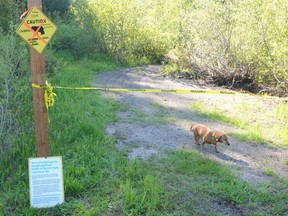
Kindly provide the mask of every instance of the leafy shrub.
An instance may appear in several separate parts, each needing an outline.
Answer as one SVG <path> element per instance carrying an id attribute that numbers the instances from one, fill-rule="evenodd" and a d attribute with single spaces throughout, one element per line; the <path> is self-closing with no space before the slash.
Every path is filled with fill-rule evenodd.
<path id="1" fill-rule="evenodd" d="M 186 7 L 182 11 L 182 16 L 179 21 L 181 27 L 176 33 L 178 38 L 174 53 L 174 57 L 173 61 L 167 54 L 168 59 L 173 65 L 177 64 L 181 71 L 187 69 L 197 74 L 194 76 L 205 79 L 209 77 L 218 83 L 234 87 L 238 87 L 240 84 L 250 90 L 257 90 L 259 85 L 264 85 L 277 86 L 278 90 L 283 91 L 287 91 L 288 64 L 287 63 L 288 58 L 286 50 L 287 44 L 287 22 L 284 21 L 287 16 L 287 1 L 281 0 L 276 3 L 273 1 L 225 1 L 197 0 L 192 2 L 186 2 Z"/>
<path id="2" fill-rule="evenodd" d="M 1 28 L 6 32 L 8 32 L 10 29 L 11 22 L 13 24 L 19 20 L 20 14 L 24 12 L 25 11 L 26 1 L 12 0 L 6 1 L 8 0 L 0 0 L 1 15 L 0 16 L 0 30 Z"/>
<path id="3" fill-rule="evenodd" d="M 0 92 L 0 110 L 1 114 L 0 123 L 0 138 L 1 142 L 0 149 L 0 154 L 11 147 L 12 139 L 16 137 L 19 131 L 24 129 L 18 126 L 22 118 L 27 111 L 27 102 L 24 100 L 27 99 L 27 95 L 31 95 L 31 90 L 29 83 L 27 83 L 28 71 L 29 66 L 28 61 L 29 54 L 25 48 L 24 50 L 24 42 L 18 43 L 14 33 L 12 31 L 7 34 L 0 33 L 0 81 L 1 85 Z"/>
<path id="4" fill-rule="evenodd" d="M 53 39 L 53 42 L 52 47 L 56 50 L 68 51 L 73 55 L 78 58 L 88 55 L 97 51 L 96 45 L 89 33 L 79 25 L 78 26 L 74 24 L 60 24 L 56 33 Z"/>
<path id="5" fill-rule="evenodd" d="M 43 1 L 44 12 L 52 13 L 59 12 L 60 15 L 63 16 L 69 11 L 70 2 L 72 1 L 68 0 L 62 0 L 60 4 L 58 0 L 51 0 L 47 1 Z"/>
<path id="6" fill-rule="evenodd" d="M 118 0 L 110 0 L 92 1 L 88 0 L 84 2 L 77 2 L 73 8 L 73 12 L 77 18 L 93 37 L 95 42 L 101 51 L 112 55 L 120 62 L 132 62 L 136 59 L 142 60 L 144 63 L 151 62 L 159 62 L 164 54 L 167 48 L 166 40 L 163 40 L 164 34 L 158 26 L 157 20 L 153 19 L 151 20 L 147 20 L 146 11 L 142 8 L 148 3 L 143 4 L 130 0 L 116 1 Z"/>

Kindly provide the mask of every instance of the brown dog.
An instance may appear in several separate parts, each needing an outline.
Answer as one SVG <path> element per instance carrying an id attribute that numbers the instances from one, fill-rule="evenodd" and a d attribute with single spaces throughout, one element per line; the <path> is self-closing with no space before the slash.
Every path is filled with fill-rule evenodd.
<path id="1" fill-rule="evenodd" d="M 202 138 L 201 150 L 202 149 L 206 143 L 215 145 L 215 152 L 219 153 L 219 151 L 217 149 L 217 142 L 223 142 L 227 145 L 230 146 L 230 144 L 228 140 L 228 136 L 224 133 L 216 131 L 214 131 L 209 128 L 205 126 L 200 124 L 195 124 L 197 125 L 191 125 L 190 130 L 190 131 L 194 133 L 195 143 L 195 144 L 199 145 L 199 138 Z"/>

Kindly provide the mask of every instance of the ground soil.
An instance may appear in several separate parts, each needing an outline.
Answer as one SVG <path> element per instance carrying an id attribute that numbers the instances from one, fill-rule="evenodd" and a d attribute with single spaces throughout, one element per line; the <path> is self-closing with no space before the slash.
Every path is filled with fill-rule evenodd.
<path id="1" fill-rule="evenodd" d="M 106 91 L 102 93 L 105 96 L 112 97 L 124 105 L 124 110 L 118 113 L 119 121 L 107 126 L 107 133 L 116 138 L 118 148 L 128 151 L 128 158 L 133 159 L 140 157 L 145 159 L 155 154 L 160 155 L 165 154 L 166 150 L 186 148 L 193 148 L 200 152 L 203 156 L 222 164 L 230 166 L 243 179 L 256 184 L 274 181 L 274 177 L 267 175 L 267 171 L 272 171 L 284 179 L 288 179 L 288 149 L 257 144 L 249 142 L 242 142 L 230 136 L 231 147 L 228 147 L 223 144 L 218 145 L 218 149 L 221 153 L 215 153 L 213 146 L 207 145 L 203 151 L 198 146 L 194 144 L 194 138 L 189 129 L 192 122 L 204 124 L 213 129 L 222 131 L 227 133 L 239 130 L 217 121 L 213 121 L 206 118 L 201 117 L 191 109 L 191 104 L 196 101 L 200 101 L 206 103 L 219 100 L 224 97 L 226 101 L 235 103 L 243 101 L 251 100 L 251 96 L 239 95 L 240 96 L 221 94 L 194 94 L 160 93 L 120 92 L 110 92 Z M 226 90 L 221 88 L 212 86 L 191 80 L 182 80 L 165 77 L 161 72 L 161 66 L 146 66 L 135 68 L 127 68 L 114 71 L 97 74 L 94 85 L 98 87 L 115 88 L 152 89 L 198 89 Z"/>

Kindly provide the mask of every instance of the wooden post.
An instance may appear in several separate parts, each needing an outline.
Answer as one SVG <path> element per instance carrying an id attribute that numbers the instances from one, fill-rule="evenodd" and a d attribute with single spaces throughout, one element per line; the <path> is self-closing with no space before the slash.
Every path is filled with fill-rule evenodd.
<path id="1" fill-rule="evenodd" d="M 34 108 L 35 128 L 36 134 L 37 156 L 40 157 L 46 157 L 50 156 L 49 134 L 48 121 L 48 111 L 46 110 L 44 98 L 44 89 L 33 88 L 33 98 Z M 45 68 L 45 64 L 44 53 L 40 54 L 32 48 L 30 48 L 30 56 L 32 75 L 32 82 L 42 86 L 46 85 Z M 34 6 L 38 6 L 42 5 L 42 0 L 28 0 L 28 9 L 30 9 Z"/>

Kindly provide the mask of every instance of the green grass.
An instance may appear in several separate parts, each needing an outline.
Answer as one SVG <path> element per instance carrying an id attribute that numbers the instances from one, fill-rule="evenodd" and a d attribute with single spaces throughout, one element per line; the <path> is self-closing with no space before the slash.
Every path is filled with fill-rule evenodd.
<path id="1" fill-rule="evenodd" d="M 201 102 L 195 102 L 191 104 L 191 108 L 197 112 L 197 113 L 203 117 L 212 119 L 213 120 L 221 121 L 222 122 L 228 124 L 230 124 L 239 128 L 244 128 L 248 123 L 246 119 L 247 118 L 240 118 L 242 119 L 235 117 L 231 117 L 226 114 L 215 109 L 209 109 Z"/>
<path id="2" fill-rule="evenodd" d="M 259 144 L 266 142 L 270 142 L 267 137 L 266 139 L 263 132 L 263 128 L 259 125 L 247 125 L 247 126 L 243 132 L 235 133 L 231 132 L 230 134 L 242 141 L 248 142 L 251 141 L 257 143 L 261 143 Z"/>
<path id="3" fill-rule="evenodd" d="M 199 114 L 200 116 L 211 119 L 215 121 L 219 121 L 233 126 L 237 128 L 241 129 L 241 132 L 231 132 L 230 135 L 234 136 L 242 141 L 260 143 L 269 143 L 284 147 L 288 147 L 287 143 L 288 139 L 288 123 L 287 119 L 288 115 L 285 110 L 288 110 L 288 105 L 284 103 L 280 103 L 276 104 L 272 103 L 271 106 L 266 106 L 269 108 L 263 108 L 263 103 L 268 103 L 266 98 L 261 98 L 255 97 L 255 103 L 243 102 L 239 104 L 231 102 L 229 103 L 230 111 L 221 105 L 226 103 L 218 103 L 216 104 L 212 103 L 208 105 L 201 102 L 196 102 L 191 104 L 191 108 Z"/>
<path id="4" fill-rule="evenodd" d="M 223 215 L 223 209 L 231 212 L 243 210 L 246 215 L 285 215 L 288 211 L 287 185 L 280 182 L 269 185 L 261 185 L 256 187 L 241 180 L 229 169 L 204 158 L 196 151 L 185 149 L 168 152 L 166 157 L 159 158 L 155 156 L 147 161 L 139 160 L 129 161 L 125 155 L 125 150 L 121 151 L 116 148 L 114 138 L 105 135 L 105 125 L 119 120 L 115 113 L 124 108 L 111 99 L 102 97 L 97 91 L 56 90 L 57 95 L 55 105 L 50 110 L 49 114 L 50 122 L 50 134 L 51 156 L 63 156 L 65 196 L 65 204 L 56 207 L 45 209 L 34 209 L 29 207 L 28 168 L 28 158 L 36 156 L 34 134 L 27 134 L 27 139 L 19 140 L 19 145 L 8 152 L 0 159 L 0 215 L 28 215 L 50 216 L 59 215 L 167 215 Z M 108 58 L 100 55 L 90 59 L 84 59 L 74 62 L 69 56 L 64 56 L 63 65 L 60 72 L 48 79 L 53 85 L 74 86 L 91 86 L 94 75 L 103 70 L 112 70 L 119 67 Z"/>
<path id="5" fill-rule="evenodd" d="M 161 159 L 159 169 L 168 185 L 166 189 L 170 192 L 169 195 L 174 202 L 167 205 L 171 208 L 174 208 L 176 213 L 180 208 L 179 215 L 186 215 L 201 214 L 201 211 L 205 212 L 209 215 L 222 215 L 221 210 L 217 212 L 215 209 L 211 209 L 211 204 L 222 203 L 221 209 L 222 208 L 226 207 L 234 209 L 246 209 L 247 212 L 243 212 L 244 215 L 251 215 L 262 212 L 269 212 L 269 208 L 273 209 L 273 210 L 276 215 L 288 211 L 287 207 L 277 202 L 280 201 L 286 203 L 288 202 L 288 195 L 283 191 L 276 195 L 267 190 L 266 186 L 257 187 L 252 186 L 233 175 L 229 169 L 216 163 L 206 159 L 193 150 L 185 149 L 177 152 L 172 152 L 169 157 Z M 287 186 L 278 184 L 279 188 L 285 189 Z M 283 201 L 282 199 L 284 195 L 285 199 Z"/>
<path id="6" fill-rule="evenodd" d="M 287 102 L 281 102 L 281 104 L 280 102 L 276 108 L 275 113 L 275 117 L 282 121 L 287 121 L 288 115 L 288 106 Z"/>

